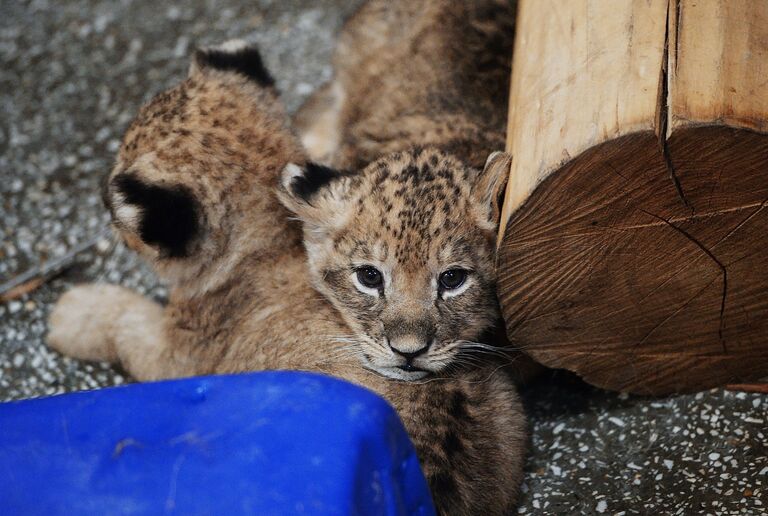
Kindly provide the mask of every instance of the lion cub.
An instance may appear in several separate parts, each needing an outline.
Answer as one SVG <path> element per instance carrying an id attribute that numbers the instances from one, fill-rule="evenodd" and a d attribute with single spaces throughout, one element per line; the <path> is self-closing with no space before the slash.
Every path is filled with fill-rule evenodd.
<path id="1" fill-rule="evenodd" d="M 389 377 L 413 380 L 442 369 L 486 331 L 502 325 L 495 294 L 494 253 L 490 241 L 499 217 L 497 200 L 506 180 L 507 156 L 494 155 L 492 168 L 477 179 L 470 168 L 481 169 L 491 152 L 504 146 L 516 2 L 508 0 L 368 0 L 343 26 L 334 56 L 335 78 L 307 101 L 293 121 L 311 159 L 332 165 L 335 169 L 314 166 L 311 176 L 317 184 L 305 184 L 300 167 L 291 168 L 301 195 L 281 200 L 305 222 L 305 237 L 314 286 L 336 305 L 359 340 L 370 343 L 361 358 L 366 365 Z M 516 359 L 518 376 L 534 373 L 531 363 Z M 350 261 L 357 265 L 351 280 L 345 271 Z M 316 218 L 336 217 L 316 223 Z M 466 191 L 474 181 L 474 192 Z"/>
<path id="2" fill-rule="evenodd" d="M 311 163 L 289 125 L 257 50 L 233 44 L 196 53 L 188 79 L 146 104 L 128 130 L 103 192 L 118 236 L 149 261 L 170 287 L 169 303 L 164 307 L 122 287 L 96 284 L 75 287 L 61 298 L 50 316 L 49 345 L 80 359 L 117 361 L 139 380 L 269 369 L 297 369 L 324 372 L 369 387 L 394 405 L 414 442 L 439 511 L 446 514 L 503 514 L 515 503 L 524 457 L 525 421 L 513 383 L 490 361 L 478 362 L 473 341 L 494 323 L 492 255 L 495 231 L 494 204 L 506 157 L 496 156 L 481 173 L 434 149 L 399 153 L 374 162 L 357 174 L 343 173 Z"/>
<path id="3" fill-rule="evenodd" d="M 348 20 L 341 31 L 333 59 L 334 79 L 312 96 L 295 117 L 294 123 L 311 158 L 341 168 L 359 169 L 385 154 L 417 145 L 434 147 L 450 153 L 472 167 L 481 168 L 490 152 L 504 148 L 516 8 L 513 0 L 368 0 Z"/>

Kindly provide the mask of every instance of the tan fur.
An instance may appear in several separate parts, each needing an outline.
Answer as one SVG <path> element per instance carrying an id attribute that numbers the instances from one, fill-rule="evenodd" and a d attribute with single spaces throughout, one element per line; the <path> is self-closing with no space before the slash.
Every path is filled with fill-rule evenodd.
<path id="1" fill-rule="evenodd" d="M 476 177 L 488 154 L 504 146 L 506 114 L 515 13 L 514 2 L 506 0 L 428 0 L 420 3 L 403 0 L 369 0 L 347 21 L 340 36 L 334 58 L 335 78 L 312 96 L 293 119 L 311 158 L 354 172 L 329 188 L 333 195 L 316 195 L 311 203 L 321 209 L 303 213 L 301 207 L 288 200 L 288 205 L 314 231 L 305 233 L 316 287 L 334 302 L 355 332 L 371 341 L 367 355 L 376 355 L 376 342 L 387 336 L 375 323 L 401 318 L 400 314 L 419 312 L 416 305 L 426 303 L 434 289 L 425 287 L 438 268 L 453 260 L 475 262 L 479 287 L 466 294 L 462 331 L 437 323 L 436 333 L 472 340 L 500 319 L 494 302 L 494 252 L 482 239 L 492 239 L 499 213 L 495 197 L 502 192 L 509 164 L 497 161 L 491 171 Z M 349 302 L 342 306 L 346 292 L 332 293 L 328 280 L 335 265 L 348 260 L 354 246 L 357 261 L 368 258 L 381 264 L 388 240 L 409 246 L 429 264 L 400 284 L 411 288 L 407 296 L 386 296 L 386 307 Z M 430 214 L 431 235 L 406 235 L 403 228 L 410 214 Z M 346 213 L 355 201 L 365 202 L 342 231 L 332 227 L 340 221 L 314 221 L 315 214 Z M 436 169 L 436 164 L 426 165 L 428 159 L 451 170 L 451 177 L 441 177 L 428 185 L 419 184 L 426 169 Z M 390 253 L 383 268 L 409 268 L 403 249 L 397 259 Z M 535 374 L 537 368 L 528 359 L 520 359 L 517 374 L 523 378 Z M 474 202 L 462 207 L 460 200 L 470 194 L 465 189 L 477 180 L 488 183 L 476 188 Z M 456 346 L 444 345 L 431 348 L 437 358 L 460 351 Z M 451 252 L 459 241 L 465 242 L 475 256 Z M 408 163 L 410 149 L 428 149 L 413 163 Z M 421 366 L 432 371 L 441 365 L 424 357 Z M 492 208 L 490 216 L 470 212 L 479 206 Z M 422 312 L 421 321 L 435 319 L 434 310 Z M 333 235 L 335 249 L 331 249 L 322 228 Z M 363 253 L 360 244 L 366 237 L 372 252 Z M 401 151 L 395 161 L 377 158 Z M 403 185 L 414 193 L 406 198 L 402 195 Z M 384 367 L 390 360 L 387 355 L 379 360 Z M 416 181 L 400 181 L 406 174 Z M 327 197 L 344 202 L 325 203 Z M 409 167 L 416 167 L 416 172 L 401 172 Z M 451 192 L 452 188 L 462 189 L 461 195 Z"/>
<path id="2" fill-rule="evenodd" d="M 318 91 L 297 114 L 295 121 L 303 142 L 313 142 L 309 149 L 311 158 L 343 168 L 361 168 L 385 153 L 403 150 L 405 146 L 432 146 L 455 155 L 469 165 L 480 169 L 489 153 L 504 148 L 515 12 L 513 0 L 369 0 L 349 19 L 341 33 L 334 58 L 335 76 L 330 85 Z M 334 130 L 329 130 L 330 120 L 336 121 Z M 312 153 L 319 146 L 322 152 Z"/>
<path id="3" fill-rule="evenodd" d="M 280 171 L 308 167 L 305 152 L 289 128 L 273 90 L 236 73 L 198 65 L 183 84 L 153 99 L 128 130 L 115 167 L 106 183 L 105 197 L 120 237 L 150 261 L 171 287 L 169 303 L 163 308 L 122 288 L 96 285 L 77 287 L 61 298 L 51 317 L 50 344 L 61 352 L 86 359 L 116 359 L 138 380 L 269 369 L 298 369 L 328 373 L 373 389 L 394 404 L 413 440 L 439 510 L 446 514 L 504 514 L 515 502 L 524 458 L 525 420 L 512 382 L 501 370 L 503 362 L 473 359 L 471 368 L 458 359 L 458 350 L 428 378 L 412 382 L 396 381 L 362 367 L 360 360 L 366 337 L 337 295 L 321 286 L 318 263 L 308 263 L 304 247 L 328 247 L 321 234 L 345 235 L 332 260 L 349 256 L 354 233 L 381 223 L 381 211 L 388 205 L 359 203 L 362 195 L 370 191 L 381 170 L 388 169 L 393 179 L 411 165 L 431 167 L 452 176 L 441 181 L 461 210 L 439 216 L 427 225 L 456 223 L 460 234 L 473 237 L 478 285 L 492 282 L 492 237 L 494 225 L 489 200 L 500 186 L 497 160 L 483 174 L 436 150 L 396 154 L 371 165 L 357 178 L 330 182 L 329 188 L 355 185 L 346 191 L 344 211 L 324 211 L 320 202 L 301 202 L 290 189 L 290 177 L 280 185 Z M 395 211 L 403 215 L 401 230 L 387 237 L 394 248 L 417 250 L 414 255 L 399 253 L 407 263 L 426 242 L 404 213 L 411 190 L 385 180 L 387 195 L 404 197 Z M 461 304 L 457 317 L 468 322 L 464 337 L 474 340 L 478 331 L 491 328 L 497 309 L 481 299 L 489 292 L 485 286 Z M 150 232 L 169 219 L 180 227 L 190 226 L 188 237 L 175 242 L 176 235 L 162 235 L 158 243 Z M 429 255 L 442 262 L 451 238 L 437 236 Z M 278 201 L 278 192 L 300 221 Z M 406 308 L 425 303 L 410 299 Z M 439 212 L 415 214 L 428 219 Z M 173 219 L 179 212 L 189 213 L 187 218 Z M 422 198 L 416 211 L 427 207 Z"/>
<path id="4" fill-rule="evenodd" d="M 303 222 L 310 271 L 315 288 L 333 303 L 358 340 L 361 359 L 366 366 L 392 378 L 413 380 L 422 378 L 429 372 L 438 373 L 461 361 L 465 352 L 484 348 L 477 340 L 501 320 L 495 295 L 494 244 L 496 224 L 490 209 L 509 161 L 503 158 L 491 160 L 483 173 L 467 167 L 454 158 L 433 148 L 393 154 L 376 161 L 358 173 L 339 176 L 304 199 L 292 191 L 290 166 L 280 193 L 282 200 Z M 374 267 L 385 276 L 380 290 L 361 289 L 354 276 L 361 267 Z M 470 271 L 461 287 L 454 292 L 441 289 L 437 283 L 442 272 L 454 269 Z M 412 352 L 424 349 L 411 363 L 418 371 L 402 371 L 407 362 L 397 351 Z"/>

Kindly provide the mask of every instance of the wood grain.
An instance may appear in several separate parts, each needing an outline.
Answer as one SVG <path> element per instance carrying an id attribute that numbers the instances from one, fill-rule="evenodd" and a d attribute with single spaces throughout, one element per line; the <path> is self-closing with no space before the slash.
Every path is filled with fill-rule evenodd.
<path id="1" fill-rule="evenodd" d="M 668 128 L 668 136 L 678 128 L 700 125 L 720 124 L 768 133 L 768 96 L 766 88 L 768 77 L 768 3 L 762 0 L 682 0 L 674 3 L 675 9 L 671 14 L 669 65 L 669 102 L 670 122 Z"/>
<path id="2" fill-rule="evenodd" d="M 499 293 L 510 339 L 543 364 L 573 370 L 595 385 L 617 390 L 657 394 L 696 390 L 727 383 L 746 382 L 768 375 L 768 142 L 768 80 L 768 2 L 720 0 L 643 1 L 577 0 L 567 2 L 523 0 L 520 5 L 512 82 L 508 151 L 515 156 L 504 206 L 499 251 Z"/>
<path id="3" fill-rule="evenodd" d="M 506 195 L 500 235 L 503 235 L 508 216 L 528 198 L 539 182 L 587 149 L 602 142 L 635 132 L 654 130 L 664 53 L 667 0 L 635 1 L 585 1 L 533 0 L 519 2 L 518 24 L 513 62 L 507 145 L 515 154 Z"/>

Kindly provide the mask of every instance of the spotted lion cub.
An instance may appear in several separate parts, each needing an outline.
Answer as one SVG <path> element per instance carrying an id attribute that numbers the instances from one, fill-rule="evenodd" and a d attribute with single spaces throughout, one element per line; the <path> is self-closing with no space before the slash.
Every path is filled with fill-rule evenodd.
<path id="1" fill-rule="evenodd" d="M 509 156 L 494 154 L 483 174 L 477 174 L 491 152 L 504 146 L 516 2 L 509 0 L 368 0 L 345 22 L 334 54 L 334 79 L 308 99 L 293 121 L 311 159 L 334 166 L 307 171 L 291 166 L 283 184 L 284 192 L 296 187 L 292 196 L 282 195 L 283 202 L 306 223 L 305 239 L 314 285 L 335 305 L 359 340 L 367 343 L 360 356 L 367 367 L 392 378 L 415 380 L 449 367 L 485 333 L 501 321 L 495 294 L 495 269 L 492 243 L 499 216 L 497 197 L 503 190 Z"/>
<path id="2" fill-rule="evenodd" d="M 288 123 L 270 78 L 254 48 L 230 45 L 197 53 L 187 80 L 146 104 L 128 130 L 103 192 L 117 234 L 126 244 L 147 259 L 171 289 L 166 307 L 119 286 L 96 284 L 74 287 L 59 300 L 50 317 L 49 344 L 63 353 L 80 359 L 117 361 L 138 380 L 270 369 L 300 369 L 330 374 L 372 389 L 387 399 L 398 411 L 415 445 L 438 510 L 446 514 L 503 514 L 515 503 L 524 455 L 525 421 L 514 386 L 496 363 L 476 360 L 472 342 L 493 323 L 492 254 L 495 229 L 493 206 L 504 156 L 495 156 L 481 173 L 434 149 L 404 152 L 385 157 L 356 174 L 339 172 L 311 163 Z"/>

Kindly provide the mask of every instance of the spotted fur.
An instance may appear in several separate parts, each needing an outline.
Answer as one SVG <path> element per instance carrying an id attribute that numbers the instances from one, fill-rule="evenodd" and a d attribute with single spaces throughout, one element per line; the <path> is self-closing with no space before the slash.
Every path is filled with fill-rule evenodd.
<path id="1" fill-rule="evenodd" d="M 360 341 L 362 358 L 366 366 L 392 378 L 413 380 L 443 371 L 461 359 L 462 351 L 501 320 L 495 293 L 494 247 L 496 224 L 491 206 L 504 179 L 503 172 L 510 162 L 505 155 L 494 156 L 483 172 L 470 168 L 455 158 L 435 149 L 416 149 L 383 157 L 356 174 L 333 173 L 313 166 L 302 171 L 288 166 L 280 199 L 303 221 L 310 269 L 315 287 L 333 303 Z M 376 291 L 361 290 L 354 277 L 361 267 L 373 267 L 384 274 L 384 284 Z M 469 273 L 458 291 L 452 293 L 440 288 L 439 279 L 442 272 L 459 268 Z M 310 196 L 305 185 L 313 176 L 321 178 Z M 408 353 L 419 353 L 410 360 Z"/>
<path id="2" fill-rule="evenodd" d="M 342 216 L 358 213 L 381 218 L 381 231 L 393 237 L 388 256 L 404 259 L 419 255 L 417 249 L 434 226 L 425 219 L 439 215 L 444 225 L 461 217 L 436 208 L 425 218 L 417 212 L 428 205 L 407 192 L 434 197 L 460 194 L 455 200 L 475 219 L 461 230 L 466 242 L 453 245 L 455 253 L 490 248 L 492 229 L 486 205 L 471 201 L 488 189 L 488 177 L 435 150 L 397 154 L 361 174 L 324 170 L 313 180 L 296 179 L 322 170 L 312 165 L 290 128 L 274 90 L 244 74 L 197 59 L 184 83 L 160 95 L 143 108 L 127 132 L 104 192 L 118 236 L 150 262 L 170 287 L 169 303 L 164 307 L 121 287 L 95 284 L 77 287 L 62 296 L 51 315 L 48 341 L 54 348 L 80 359 L 117 361 L 139 380 L 269 369 L 298 369 L 327 373 L 365 386 L 384 396 L 398 411 L 415 444 L 437 506 L 443 514 L 504 514 L 515 500 L 521 475 L 526 423 L 511 379 L 492 361 L 465 368 L 460 361 L 423 382 L 396 381 L 361 366 L 361 337 L 337 295 L 318 285 L 316 273 L 329 267 L 307 261 L 312 239 L 334 227 L 339 237 L 329 252 L 342 254 L 357 245 L 362 253 L 366 244 L 351 227 L 344 231 Z M 183 238 L 183 253 L 168 253 L 169 240 L 149 238 L 144 230 L 175 214 L 177 203 L 152 203 L 149 196 L 134 195 L 124 187 L 130 183 L 139 192 L 185 193 L 195 204 L 192 238 Z M 371 190 L 381 176 L 381 188 L 401 190 L 403 204 L 391 205 L 392 219 L 382 217 L 388 205 L 360 203 L 361 194 L 377 197 Z M 349 187 L 338 199 L 349 209 L 325 212 L 338 186 Z M 423 175 L 408 172 L 413 166 L 433 169 L 435 187 L 428 187 Z M 484 272 L 477 282 L 491 282 L 490 273 Z"/>

